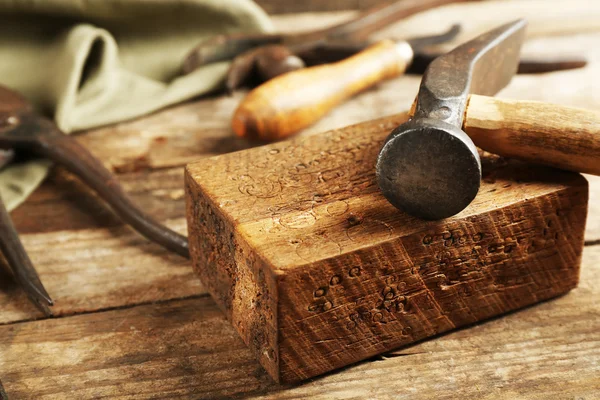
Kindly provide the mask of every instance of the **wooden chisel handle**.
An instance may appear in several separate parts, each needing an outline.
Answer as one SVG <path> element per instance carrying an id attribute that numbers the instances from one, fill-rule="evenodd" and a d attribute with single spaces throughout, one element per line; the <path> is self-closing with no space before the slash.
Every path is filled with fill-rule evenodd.
<path id="1" fill-rule="evenodd" d="M 485 96 L 471 95 L 468 103 L 463 125 L 464 130 L 478 147 L 491 153 L 578 172 L 600 175 L 600 112 L 532 101 L 505 100 Z"/>
<path id="2" fill-rule="evenodd" d="M 373 45 L 361 52 L 340 62 L 312 67 L 288 73 L 271 80 L 251 91 L 238 107 L 234 115 L 232 123 L 233 130 L 238 136 L 269 141 L 283 139 L 314 123 L 343 101 L 381 81 L 402 75 L 412 60 L 413 52 L 408 42 L 396 42 L 389 40 L 384 40 Z"/>

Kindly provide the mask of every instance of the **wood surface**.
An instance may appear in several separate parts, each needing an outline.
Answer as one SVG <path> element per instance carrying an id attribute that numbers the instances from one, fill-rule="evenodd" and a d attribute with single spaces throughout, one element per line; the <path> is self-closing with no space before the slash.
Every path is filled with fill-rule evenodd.
<path id="1" fill-rule="evenodd" d="M 406 113 L 304 138 L 206 159 L 186 166 L 186 198 L 190 252 L 194 266 L 205 286 L 275 381 L 297 382 L 427 337 L 470 324 L 565 293 L 577 285 L 587 209 L 587 183 L 580 175 L 519 163 L 507 163 L 488 158 L 484 159 L 483 183 L 474 202 L 456 217 L 432 222 L 422 221 L 399 211 L 387 202 L 377 187 L 374 167 L 379 150 L 391 130 L 408 119 Z"/>
<path id="2" fill-rule="evenodd" d="M 287 73 L 270 80 L 251 91 L 241 102 L 232 117 L 232 129 L 238 136 L 267 141 L 274 141 L 284 139 L 315 123 L 342 102 L 378 83 L 402 75 L 412 60 L 412 50 L 406 42 L 396 43 L 390 40 L 382 40 L 359 53 L 336 63 L 320 65 Z"/>
<path id="3" fill-rule="evenodd" d="M 11 399 L 58 399 L 91 398 L 137 399 L 156 398 L 220 399 L 229 398 L 294 399 L 434 398 L 499 399 L 597 399 L 600 349 L 600 308 L 597 300 L 600 295 L 600 246 L 590 246 L 584 253 L 580 285 L 566 296 L 499 318 L 388 353 L 298 386 L 280 386 L 272 381 L 214 302 L 207 296 L 62 318 L 0 326 L 0 343 L 2 380 Z"/>
<path id="4" fill-rule="evenodd" d="M 197 280 L 189 264 L 181 264 L 158 247 L 139 238 L 69 175 L 58 169 L 26 203 L 11 213 L 27 247 L 35 247 L 33 260 L 50 290 L 61 309 L 59 318 L 33 322 L 38 315 L 12 281 L 6 267 L 0 262 L 0 379 L 12 399 L 73 398 L 72 391 L 86 389 L 77 397 L 142 398 L 225 398 L 235 393 L 237 397 L 284 398 L 453 398 L 597 398 L 598 389 L 600 291 L 595 283 L 600 279 L 600 177 L 586 176 L 590 184 L 589 212 L 580 286 L 564 297 L 471 328 L 454 332 L 365 362 L 296 387 L 274 385 Z M 242 149 L 257 145 L 233 136 L 229 126 L 232 114 L 244 93 L 199 99 L 132 121 L 86 132 L 77 138 L 117 173 L 127 192 L 146 210 L 180 232 L 185 232 L 182 166 L 199 158 Z M 539 55 L 568 54 L 586 55 L 591 63 L 585 69 L 538 75 L 520 75 L 499 95 L 504 98 L 536 100 L 583 108 L 600 109 L 598 71 L 600 59 L 599 36 L 594 30 L 600 15 L 600 2 L 584 0 L 563 1 L 529 0 L 469 3 L 424 13 L 400 22 L 376 35 L 379 39 L 439 33 L 460 19 L 464 28 L 457 41 L 468 39 L 496 24 L 523 16 L 531 20 L 525 51 Z M 306 136 L 407 110 L 418 89 L 420 77 L 409 75 L 380 85 L 346 102 L 302 134 Z M 278 30 L 300 31 L 342 22 L 355 12 L 285 14 L 273 19 Z M 143 333 L 121 331 L 129 345 L 117 348 L 108 330 L 92 332 L 95 323 L 116 328 L 119 323 L 131 326 L 139 320 L 148 324 Z M 94 336 L 88 340 L 98 347 L 77 347 L 79 331 L 63 336 L 65 324 L 78 325 Z M 75 241 L 80 233 L 95 246 L 81 246 L 78 252 L 56 251 L 67 239 Z M 166 341 L 153 341 L 165 329 L 164 319 L 152 317 L 162 311 L 181 322 L 162 335 Z M 162 343 L 169 348 L 165 353 L 155 353 Z M 71 373 L 78 360 L 83 360 L 77 374 Z M 128 262 L 130 252 L 143 255 Z"/>
<path id="5" fill-rule="evenodd" d="M 463 123 L 463 128 L 477 146 L 484 150 L 503 156 L 546 165 L 567 170 L 600 175 L 600 111 L 581 109 L 534 101 L 497 99 L 492 97 L 470 95 Z"/>

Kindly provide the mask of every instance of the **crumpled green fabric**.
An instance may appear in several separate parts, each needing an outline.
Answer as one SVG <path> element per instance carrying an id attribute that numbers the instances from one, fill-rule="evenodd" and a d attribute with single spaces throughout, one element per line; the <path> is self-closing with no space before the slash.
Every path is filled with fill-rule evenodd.
<path id="1" fill-rule="evenodd" d="M 270 31 L 272 27 L 267 15 L 252 0 L 0 0 L 0 84 L 18 91 L 25 96 L 43 113 L 53 116 L 58 126 L 66 133 L 130 119 L 217 89 L 223 82 L 228 63 L 216 63 L 203 67 L 188 75 L 181 77 L 180 66 L 187 52 L 204 39 L 220 33 Z M 21 203 L 43 180 L 50 165 L 45 159 L 7 167 L 0 172 L 0 193 L 9 211 Z"/>

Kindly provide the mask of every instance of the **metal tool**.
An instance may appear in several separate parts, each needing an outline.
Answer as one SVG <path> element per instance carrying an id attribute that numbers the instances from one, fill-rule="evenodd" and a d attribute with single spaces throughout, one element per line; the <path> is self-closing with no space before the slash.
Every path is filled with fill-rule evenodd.
<path id="1" fill-rule="evenodd" d="M 53 302 L 43 285 L 32 263 L 21 242 L 7 210 L 1 197 L 0 198 L 0 248 L 13 272 L 16 281 L 22 286 L 32 302 L 46 315 L 51 315 L 51 310 L 47 307 L 53 305 Z M 12 155 L 3 158 L 0 162 L 0 168 L 4 167 L 12 159 Z M 13 153 L 3 151 L 3 153 Z"/>
<path id="2" fill-rule="evenodd" d="M 355 18 L 329 28 L 294 34 L 242 34 L 220 35 L 203 42 L 190 51 L 184 61 L 182 68 L 183 73 L 187 74 L 204 65 L 220 61 L 233 60 L 226 79 L 226 88 L 231 92 L 241 85 L 255 72 L 265 81 L 283 73 L 305 67 L 304 58 L 325 59 L 342 43 L 352 44 L 355 50 L 364 48 L 370 35 L 390 24 L 423 11 L 448 4 L 474 0 L 400 0 L 377 5 L 365 11 Z"/>
<path id="3" fill-rule="evenodd" d="M 234 114 L 232 121 L 232 129 L 238 136 L 270 141 L 283 139 L 313 124 L 342 102 L 362 91 L 384 80 L 394 78 L 403 74 L 411 63 L 415 52 L 420 50 L 420 46 L 425 46 L 450 40 L 454 38 L 461 28 L 455 24 L 450 30 L 439 35 L 423 37 L 399 41 L 383 40 L 369 47 L 364 51 L 337 63 L 317 66 L 296 71 L 275 78 L 253 90 L 239 105 Z"/>
<path id="4" fill-rule="evenodd" d="M 441 219 L 457 214 L 470 204 L 478 192 L 481 178 L 481 164 L 476 146 L 493 153 L 570 170 L 600 174 L 600 113 L 537 102 L 499 100 L 485 96 L 493 95 L 508 84 L 518 68 L 520 48 L 524 38 L 526 21 L 518 20 L 490 31 L 462 45 L 433 61 L 423 76 L 416 102 L 414 117 L 393 131 L 384 144 L 378 157 L 376 169 L 378 183 L 385 197 L 396 207 L 418 217 L 429 219 Z"/>
<path id="5" fill-rule="evenodd" d="M 113 175 L 88 151 L 73 138 L 62 133 L 51 120 L 35 113 L 23 97 L 7 88 L 0 87 L 0 149 L 6 150 L 2 153 L 5 163 L 11 156 L 11 152 L 24 153 L 46 158 L 64 166 L 92 188 L 102 199 L 108 203 L 119 217 L 145 237 L 182 256 L 189 258 L 189 254 L 187 238 L 167 228 L 139 209 L 125 193 Z M 17 280 L 27 292 L 32 301 L 45 313 L 49 314 L 48 305 L 52 305 L 52 300 L 44 288 L 21 243 L 3 203 L 0 203 L 0 246 Z"/>
<path id="6" fill-rule="evenodd" d="M 457 3 L 476 0 L 401 0 L 382 4 L 367 10 L 355 18 L 332 27 L 307 32 L 291 34 L 240 34 L 220 35 L 204 41 L 189 52 L 184 61 L 182 68 L 183 73 L 187 74 L 204 65 L 220 61 L 233 60 L 227 75 L 225 86 L 230 93 L 245 83 L 252 81 L 264 82 L 283 74 L 310 66 L 340 61 L 364 50 L 374 43 L 368 36 L 390 24 L 426 10 L 452 3 Z M 554 55 L 550 58 L 522 59 L 520 73 L 534 73 L 576 68 L 586 65 L 586 61 L 579 57 Z M 437 54 L 420 50 L 426 48 L 425 43 L 418 43 L 413 62 L 407 73 L 422 74 L 426 66 Z"/>
<path id="7" fill-rule="evenodd" d="M 313 124 L 342 102 L 362 91 L 384 80 L 394 78 L 403 74 L 410 68 L 415 59 L 423 71 L 423 63 L 432 61 L 425 49 L 432 45 L 446 42 L 453 39 L 459 31 L 459 25 L 454 25 L 450 30 L 439 35 L 421 37 L 398 41 L 383 40 L 341 61 L 331 64 L 317 66 L 291 72 L 273 79 L 251 91 L 241 102 L 235 112 L 232 121 L 232 129 L 238 136 L 267 141 L 283 139 Z M 361 45 L 342 43 L 336 46 L 330 42 L 331 53 L 336 55 L 356 53 Z M 578 60 L 563 60 L 562 64 L 553 59 L 552 67 L 558 69 L 582 65 L 582 59 Z M 519 64 L 530 71 L 532 66 L 541 68 L 544 63 Z"/>

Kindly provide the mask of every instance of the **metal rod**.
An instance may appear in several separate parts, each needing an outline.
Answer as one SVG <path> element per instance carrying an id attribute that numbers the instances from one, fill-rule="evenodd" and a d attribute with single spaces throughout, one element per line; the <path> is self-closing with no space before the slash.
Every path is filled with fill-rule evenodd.
<path id="1" fill-rule="evenodd" d="M 47 316 L 53 315 L 48 306 L 53 306 L 53 301 L 43 285 L 20 239 L 3 201 L 0 196 L 0 247 L 13 273 L 16 280 L 23 288 L 32 302 Z"/>

